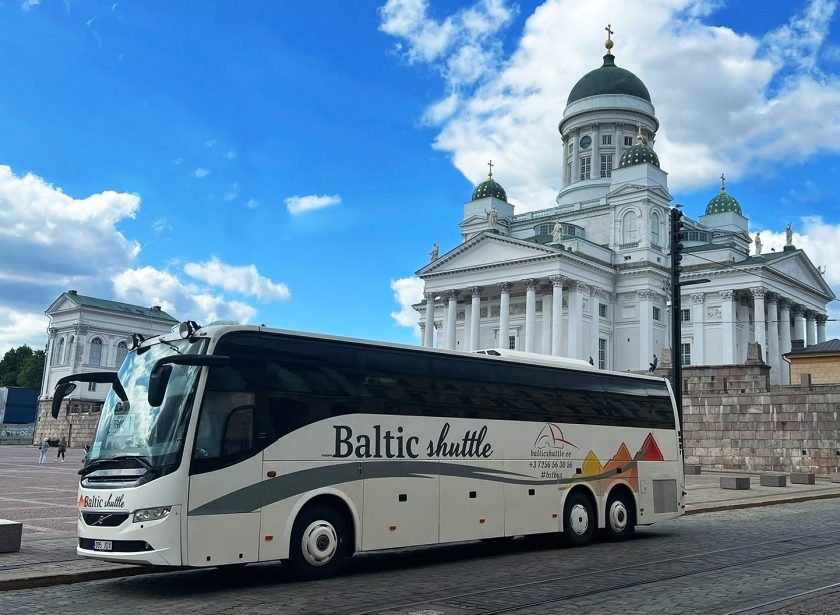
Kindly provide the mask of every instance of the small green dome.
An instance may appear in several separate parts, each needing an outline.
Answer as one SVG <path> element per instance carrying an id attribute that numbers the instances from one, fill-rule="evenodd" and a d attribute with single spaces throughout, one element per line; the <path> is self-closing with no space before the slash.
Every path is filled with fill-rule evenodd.
<path id="1" fill-rule="evenodd" d="M 629 166 L 646 163 L 651 164 L 659 168 L 660 165 L 658 157 L 654 150 L 645 143 L 641 135 L 638 135 L 636 144 L 624 152 L 619 161 L 619 168 L 623 168 Z"/>
<path id="2" fill-rule="evenodd" d="M 725 176 L 721 175 L 722 183 L 720 193 L 710 200 L 704 214 L 709 215 L 721 213 L 732 212 L 742 215 L 742 210 L 740 204 L 733 196 L 726 192 L 725 180 Z"/>
<path id="3" fill-rule="evenodd" d="M 578 81 L 569 94 L 567 104 L 595 95 L 621 94 L 634 96 L 651 102 L 650 94 L 642 81 L 630 71 L 617 67 L 613 55 L 608 52 L 603 58 L 603 63 L 602 67 L 589 72 Z"/>
<path id="4" fill-rule="evenodd" d="M 471 200 L 475 201 L 481 199 L 491 197 L 507 202 L 506 193 L 503 187 L 493 179 L 492 172 L 492 161 L 490 164 L 490 171 L 488 174 L 488 179 L 478 185 L 474 190 Z"/>

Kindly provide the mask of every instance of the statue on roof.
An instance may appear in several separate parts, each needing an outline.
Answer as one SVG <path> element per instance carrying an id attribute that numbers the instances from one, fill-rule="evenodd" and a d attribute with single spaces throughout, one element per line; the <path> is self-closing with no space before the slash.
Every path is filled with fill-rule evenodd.
<path id="1" fill-rule="evenodd" d="M 495 229 L 497 220 L 497 212 L 495 207 L 489 210 L 485 210 L 487 217 L 487 221 L 490 229 Z"/>
<path id="2" fill-rule="evenodd" d="M 755 240 L 754 239 L 756 255 L 760 255 L 762 250 L 762 242 L 760 237 L 760 233 L 756 233 Z"/>
<path id="3" fill-rule="evenodd" d="M 439 247 L 437 243 L 434 243 L 432 249 L 430 253 L 431 261 L 434 261 L 438 259 L 439 253 Z"/>
<path id="4" fill-rule="evenodd" d="M 562 226 L 559 221 L 555 223 L 552 233 L 552 243 L 559 243 L 562 238 Z"/>
<path id="5" fill-rule="evenodd" d="M 790 222 L 788 222 L 786 228 L 785 232 L 786 240 L 786 246 L 792 246 L 793 234 L 793 232 L 792 227 Z"/>

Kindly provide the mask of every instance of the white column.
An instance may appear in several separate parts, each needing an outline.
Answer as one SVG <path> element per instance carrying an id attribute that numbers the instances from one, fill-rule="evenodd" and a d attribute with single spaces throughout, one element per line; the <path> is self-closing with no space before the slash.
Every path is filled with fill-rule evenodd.
<path id="1" fill-rule="evenodd" d="M 470 288 L 472 298 L 471 301 L 471 326 L 469 347 L 470 351 L 479 350 L 480 322 L 480 304 L 481 288 L 477 286 L 474 286 Z"/>
<path id="2" fill-rule="evenodd" d="M 804 307 L 800 305 L 793 306 L 794 318 L 794 340 L 802 340 L 804 344 L 806 337 Z"/>
<path id="3" fill-rule="evenodd" d="M 500 324 L 498 338 L 498 347 L 501 349 L 509 349 L 509 328 L 510 306 L 510 290 L 511 284 L 508 282 L 503 282 L 499 284 L 500 290 Z"/>
<path id="4" fill-rule="evenodd" d="M 593 286 L 590 289 L 591 334 L 590 351 L 589 357 L 593 359 L 593 364 L 597 366 L 598 362 L 598 343 L 600 335 L 600 329 L 599 300 L 601 289 Z"/>
<path id="5" fill-rule="evenodd" d="M 816 317 L 817 339 L 817 343 L 822 343 L 826 341 L 826 326 L 827 316 L 823 314 L 818 314 Z"/>
<path id="6" fill-rule="evenodd" d="M 561 356 L 562 330 L 562 286 L 564 278 L 562 275 L 554 275 L 549 278 L 552 283 L 551 341 L 551 355 L 556 356 Z"/>
<path id="7" fill-rule="evenodd" d="M 591 160 L 591 178 L 595 179 L 600 178 L 600 137 L 599 124 L 594 122 L 592 129 L 591 138 L 592 138 L 591 153 L 592 151 Z"/>
<path id="8" fill-rule="evenodd" d="M 445 342 L 442 338 L 440 333 L 443 328 L 444 324 L 443 320 L 436 320 L 434 323 L 435 334 L 434 345 L 435 348 L 440 348 L 445 347 Z"/>
<path id="9" fill-rule="evenodd" d="M 722 363 L 730 365 L 735 363 L 735 349 L 737 328 L 736 323 L 737 316 L 734 290 L 724 290 L 719 291 L 722 301 Z M 674 350 L 679 353 L 679 348 Z"/>
<path id="10" fill-rule="evenodd" d="M 536 343 L 537 353 L 549 355 L 552 334 L 551 327 L 551 319 L 553 298 L 550 287 L 546 285 L 540 284 L 538 288 L 542 306 L 542 314 L 539 338 Z"/>
<path id="11" fill-rule="evenodd" d="M 691 293 L 691 312 L 692 334 L 693 341 L 691 351 L 691 360 L 694 365 L 706 365 L 704 345 L 705 311 L 704 301 L 705 293 Z"/>
<path id="12" fill-rule="evenodd" d="M 781 381 L 780 369 L 781 360 L 779 349 L 779 329 L 778 296 L 774 293 L 768 293 L 767 300 L 767 312 L 768 316 L 767 325 L 767 341 L 768 345 L 767 352 L 767 362 L 771 366 L 770 377 L 771 384 L 779 384 Z"/>
<path id="13" fill-rule="evenodd" d="M 579 129 L 576 129 L 571 132 L 572 144 L 572 172 L 571 183 L 575 183 L 579 181 L 580 169 L 579 136 Z"/>
<path id="14" fill-rule="evenodd" d="M 620 159 L 623 152 L 623 136 L 621 132 L 621 124 L 616 122 L 614 132 L 614 138 L 615 152 L 613 160 L 613 169 L 618 168 L 618 164 Z"/>
<path id="15" fill-rule="evenodd" d="M 536 280 L 532 278 L 524 280 L 526 287 L 526 311 L 525 334 L 525 352 L 534 352 L 534 346 L 536 334 Z"/>
<path id="16" fill-rule="evenodd" d="M 447 308 L 446 331 L 446 348 L 452 350 L 456 350 L 456 329 L 457 307 L 457 299 L 458 293 L 456 289 L 447 291 L 448 304 Z"/>
<path id="17" fill-rule="evenodd" d="M 806 347 L 816 344 L 816 327 L 815 312 L 809 310 L 806 313 Z"/>
<path id="18" fill-rule="evenodd" d="M 435 298 L 435 294 L 426 292 L 424 296 L 426 300 L 425 327 L 425 332 L 423 345 L 427 347 L 433 347 L 434 324 Z"/>
<path id="19" fill-rule="evenodd" d="M 761 287 L 753 287 L 749 289 L 754 299 L 754 341 L 760 345 L 760 357 L 766 362 L 767 353 L 766 342 L 766 327 L 765 304 L 765 289 Z"/>
<path id="20" fill-rule="evenodd" d="M 583 282 L 575 281 L 570 286 L 570 293 L 568 303 L 569 308 L 568 329 L 568 356 L 571 358 L 581 358 L 580 343 L 580 326 L 582 315 L 582 292 L 586 287 Z"/>
<path id="21" fill-rule="evenodd" d="M 779 302 L 780 311 L 779 316 L 780 342 L 780 354 L 782 355 L 791 351 L 791 336 L 790 313 L 790 302 L 786 299 L 782 298 Z M 783 384 L 790 384 L 790 372 L 786 362 L 780 363 L 780 382 Z"/>
<path id="22" fill-rule="evenodd" d="M 646 289 L 644 290 L 636 291 L 639 299 L 639 318 L 640 322 L 639 335 L 639 369 L 648 367 L 653 358 L 653 353 L 651 348 L 652 322 L 652 305 L 654 294 L 652 290 Z M 679 347 L 673 351 L 679 353 L 680 351 Z"/>
<path id="23" fill-rule="evenodd" d="M 571 142 L 571 136 L 569 136 L 562 141 L 563 148 L 562 153 L 563 175 L 564 180 L 563 183 L 563 187 L 569 186 L 570 181 L 570 169 L 569 162 L 570 154 L 569 145 Z"/>

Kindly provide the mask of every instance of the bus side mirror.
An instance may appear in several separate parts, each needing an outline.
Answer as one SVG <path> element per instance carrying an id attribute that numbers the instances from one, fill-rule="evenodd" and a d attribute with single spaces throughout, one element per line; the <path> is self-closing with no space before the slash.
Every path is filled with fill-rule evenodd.
<path id="1" fill-rule="evenodd" d="M 76 389 L 76 384 L 72 382 L 66 382 L 57 384 L 52 401 L 51 408 L 51 413 L 53 418 L 58 418 L 61 404 L 64 398 Z"/>
<path id="2" fill-rule="evenodd" d="M 163 402 L 166 390 L 173 368 L 172 364 L 162 364 L 156 365 L 149 377 L 148 394 L 148 402 L 150 407 L 159 407 Z"/>

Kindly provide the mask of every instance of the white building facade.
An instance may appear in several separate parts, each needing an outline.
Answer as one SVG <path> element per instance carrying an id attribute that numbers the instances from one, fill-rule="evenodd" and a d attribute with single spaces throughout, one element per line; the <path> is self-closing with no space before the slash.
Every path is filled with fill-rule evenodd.
<path id="1" fill-rule="evenodd" d="M 158 306 L 146 307 L 80 295 L 73 289 L 61 294 L 45 312 L 50 320 L 43 381 L 41 390 L 35 436 L 36 442 L 45 437 L 67 437 L 73 447 L 89 442 L 110 384 L 94 383 L 80 383 L 63 403 L 62 412 L 57 421 L 50 416 L 50 405 L 56 383 L 62 377 L 75 373 L 117 371 L 128 351 L 126 341 L 131 334 L 138 333 L 147 338 L 169 332 L 179 322 Z"/>
<path id="2" fill-rule="evenodd" d="M 670 263 L 669 216 L 672 198 L 653 146 L 659 125 L 647 88 L 635 75 L 616 66 L 609 40 L 603 65 L 581 78 L 571 92 L 560 124 L 562 188 L 553 207 L 517 215 L 491 171 L 464 207 L 461 245 L 437 257 L 416 273 L 424 282 L 424 301 L 414 307 L 419 311 L 423 345 L 470 351 L 482 348 L 501 347 L 588 360 L 603 369 L 643 370 L 670 345 Z M 759 342 L 774 383 L 784 383 L 789 376 L 781 355 L 791 350 L 791 340 L 802 339 L 808 345 L 825 341 L 826 305 L 835 295 L 803 251 L 792 245 L 792 232 L 783 251 L 762 254 L 758 241 L 752 256 L 748 220 L 722 180 L 721 189 L 696 222 L 687 218 L 682 280 L 709 280 L 682 289 L 682 343 L 679 349 L 685 364 L 704 365 L 743 364 L 749 342 Z"/>

